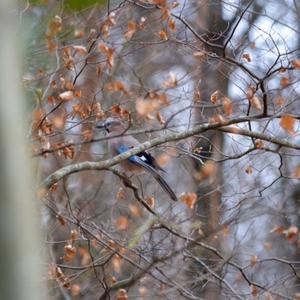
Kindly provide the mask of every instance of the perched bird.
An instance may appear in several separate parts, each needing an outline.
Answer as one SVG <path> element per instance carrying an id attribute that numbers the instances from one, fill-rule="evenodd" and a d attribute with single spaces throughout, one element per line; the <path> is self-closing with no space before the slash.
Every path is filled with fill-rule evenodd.
<path id="1" fill-rule="evenodd" d="M 145 170 L 152 174 L 152 175 L 161 186 L 169 195 L 172 200 L 177 201 L 177 197 L 174 192 L 159 172 L 160 171 L 166 172 L 161 168 L 160 168 L 155 159 L 149 152 L 143 151 L 139 153 L 130 157 L 126 160 L 120 163 L 124 169 L 136 173 Z M 126 131 L 126 127 L 124 123 L 119 119 L 110 117 L 101 124 L 97 125 L 97 128 L 103 128 L 107 131 L 107 136 L 118 136 L 115 138 L 108 139 L 108 144 L 110 152 L 114 155 L 121 154 L 141 144 L 133 137 L 129 135 L 122 135 Z"/>

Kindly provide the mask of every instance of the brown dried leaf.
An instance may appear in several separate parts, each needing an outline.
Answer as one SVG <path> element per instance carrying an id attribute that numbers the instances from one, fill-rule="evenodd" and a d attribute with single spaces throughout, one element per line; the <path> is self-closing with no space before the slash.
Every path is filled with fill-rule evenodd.
<path id="1" fill-rule="evenodd" d="M 161 167 L 162 167 L 166 166 L 169 162 L 171 158 L 170 157 L 168 154 L 164 153 L 160 155 L 156 158 L 156 160 L 157 164 Z"/>
<path id="2" fill-rule="evenodd" d="M 68 158 L 73 159 L 75 155 L 75 147 L 73 145 L 69 145 L 71 146 L 64 147 L 63 151 L 62 151 L 65 158 Z"/>
<path id="3" fill-rule="evenodd" d="M 155 206 L 155 198 L 153 197 L 147 197 L 146 199 L 146 203 L 153 209 Z"/>
<path id="4" fill-rule="evenodd" d="M 129 92 L 125 84 L 121 81 L 116 81 L 106 84 L 106 89 L 111 92 L 121 92 L 126 96 L 130 95 L 129 94 Z"/>
<path id="5" fill-rule="evenodd" d="M 160 31 L 159 30 L 159 34 L 158 32 L 160 38 L 163 40 L 166 40 L 164 41 L 168 40 L 168 35 L 166 31 L 164 30 Z"/>
<path id="6" fill-rule="evenodd" d="M 85 29 L 78 29 L 78 28 L 74 30 L 74 37 L 77 38 L 83 38 L 85 33 L 84 30 Z"/>
<path id="7" fill-rule="evenodd" d="M 233 106 L 232 102 L 228 97 L 224 97 L 222 102 L 224 109 L 224 111 L 227 116 L 231 116 L 233 112 Z"/>
<path id="8" fill-rule="evenodd" d="M 77 249 L 73 246 L 71 244 L 67 244 L 69 245 L 64 246 L 64 250 L 65 254 L 63 258 L 66 262 L 69 262 L 73 260 L 76 255 Z"/>
<path id="9" fill-rule="evenodd" d="M 124 289 L 119 289 L 117 293 L 117 297 L 116 300 L 126 300 L 128 299 L 128 295 L 126 290 Z"/>
<path id="10" fill-rule="evenodd" d="M 285 235 L 287 240 L 289 241 L 293 240 L 293 238 L 297 236 L 299 230 L 298 229 L 296 226 L 291 226 L 286 230 L 284 232 Z"/>
<path id="11" fill-rule="evenodd" d="M 141 286 L 141 288 L 140 286 L 138 290 L 140 295 L 143 299 L 145 297 L 148 291 L 148 290 L 145 286 Z"/>
<path id="12" fill-rule="evenodd" d="M 193 209 L 198 199 L 197 194 L 195 193 L 187 193 L 183 195 L 180 198 L 181 201 L 186 204 L 189 208 Z"/>
<path id="13" fill-rule="evenodd" d="M 253 172 L 253 168 L 251 166 L 247 166 L 245 170 L 245 172 L 249 175 L 251 175 Z"/>
<path id="14" fill-rule="evenodd" d="M 251 258 L 250 262 L 250 266 L 253 267 L 257 264 L 258 258 L 258 256 L 256 255 L 252 255 Z"/>
<path id="15" fill-rule="evenodd" d="M 196 51 L 198 52 L 194 52 L 193 55 L 194 57 L 201 61 L 203 61 L 207 58 L 207 54 L 204 52 Z"/>
<path id="16" fill-rule="evenodd" d="M 242 58 L 248 62 L 251 62 L 252 60 L 251 55 L 248 53 L 244 53 L 242 56 Z"/>
<path id="17" fill-rule="evenodd" d="M 47 36 L 54 37 L 62 30 L 62 18 L 57 15 L 49 22 L 47 32 Z"/>
<path id="18" fill-rule="evenodd" d="M 220 93 L 217 89 L 213 94 L 212 93 L 210 99 L 212 103 L 213 104 L 217 104 L 219 99 Z"/>
<path id="19" fill-rule="evenodd" d="M 285 229 L 281 226 L 276 226 L 269 232 L 273 233 L 282 234 L 285 232 Z"/>
<path id="20" fill-rule="evenodd" d="M 292 67 L 296 69 L 300 69 L 300 60 L 296 59 L 291 62 Z"/>
<path id="21" fill-rule="evenodd" d="M 72 296 L 76 297 L 77 296 L 80 294 L 81 289 L 80 285 L 76 284 L 72 284 L 70 289 L 71 291 Z"/>
<path id="22" fill-rule="evenodd" d="M 171 31 L 175 32 L 176 30 L 175 22 L 174 18 L 169 18 L 168 22 L 168 26 Z"/>
<path id="23" fill-rule="evenodd" d="M 296 119 L 293 117 L 289 115 L 284 115 L 286 116 L 282 116 L 279 124 L 287 133 L 291 135 L 295 135 L 296 131 L 295 130 L 295 125 Z"/>
<path id="24" fill-rule="evenodd" d="M 140 98 L 136 100 L 136 110 L 139 115 L 144 117 L 157 110 L 161 107 L 160 106 L 159 102 L 154 100 L 152 101 L 146 101 Z"/>
<path id="25" fill-rule="evenodd" d="M 282 77 L 280 81 L 280 84 L 282 88 L 284 88 L 288 86 L 290 82 L 288 77 Z"/>
<path id="26" fill-rule="evenodd" d="M 131 39 L 137 30 L 138 26 L 136 22 L 132 21 L 129 21 L 128 26 L 127 24 L 128 29 L 127 30 L 124 34 L 124 35 L 127 40 Z"/>
<path id="27" fill-rule="evenodd" d="M 201 173 L 202 173 L 204 178 L 210 177 L 211 176 L 215 174 L 216 170 L 216 165 L 214 161 L 206 161 L 203 165 L 201 169 Z"/>
<path id="28" fill-rule="evenodd" d="M 72 46 L 75 51 L 75 53 L 81 56 L 87 55 L 88 52 L 85 46 L 77 45 L 76 46 Z"/>
<path id="29" fill-rule="evenodd" d="M 253 285 L 251 285 L 251 294 L 255 297 L 258 295 L 259 291 L 258 287 Z"/>
<path id="30" fill-rule="evenodd" d="M 131 213 L 132 213 L 133 216 L 137 217 L 141 217 L 143 214 L 141 208 L 136 204 L 129 204 L 129 208 Z"/>
<path id="31" fill-rule="evenodd" d="M 72 91 L 68 90 L 68 91 L 63 92 L 59 94 L 60 99 L 63 100 L 68 101 L 73 99 L 74 97 L 74 93 Z"/>
<path id="32" fill-rule="evenodd" d="M 117 115 L 121 117 L 129 117 L 130 115 L 129 111 L 125 109 L 124 109 L 119 105 L 113 105 L 109 110 L 111 113 Z"/>
<path id="33" fill-rule="evenodd" d="M 83 247 L 79 247 L 78 250 L 78 252 L 81 257 L 81 265 L 83 266 L 88 265 L 91 261 L 91 257 L 89 252 L 88 249 L 87 249 Z"/>
<path id="34" fill-rule="evenodd" d="M 296 167 L 293 171 L 292 177 L 296 179 L 299 179 L 300 177 L 300 164 L 297 166 Z"/>
<path id="35" fill-rule="evenodd" d="M 285 103 L 285 99 L 281 96 L 277 96 L 279 97 L 276 97 L 275 102 L 276 105 L 280 107 L 283 107 Z"/>
<path id="36" fill-rule="evenodd" d="M 249 99 L 250 102 L 252 106 L 258 110 L 262 110 L 262 105 L 260 100 L 257 96 L 253 96 L 253 97 Z"/>
<path id="37" fill-rule="evenodd" d="M 178 86 L 178 81 L 175 74 L 171 72 L 168 77 L 167 80 L 164 81 L 162 85 L 165 88 L 173 88 Z"/>
<path id="38" fill-rule="evenodd" d="M 256 148 L 261 149 L 265 148 L 264 147 L 264 142 L 261 140 L 260 139 L 256 139 L 255 142 L 255 144 Z"/>
<path id="39" fill-rule="evenodd" d="M 129 221 L 127 217 L 124 216 L 120 216 L 116 221 L 116 228 L 119 230 L 127 230 L 129 225 Z"/>

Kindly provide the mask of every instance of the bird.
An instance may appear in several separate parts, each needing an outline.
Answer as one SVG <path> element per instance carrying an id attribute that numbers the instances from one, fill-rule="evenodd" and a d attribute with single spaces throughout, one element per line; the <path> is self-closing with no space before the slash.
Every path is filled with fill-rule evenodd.
<path id="1" fill-rule="evenodd" d="M 146 151 L 142 151 L 130 157 L 126 160 L 120 163 L 125 170 L 129 171 L 135 174 L 145 170 L 151 174 L 160 185 L 164 191 L 168 194 L 173 201 L 178 201 L 177 196 L 159 172 L 163 172 L 166 173 L 158 164 L 156 160 L 150 153 Z M 118 155 L 123 153 L 141 144 L 140 142 L 131 135 L 123 135 L 128 128 L 121 119 L 114 117 L 108 117 L 105 121 L 100 123 L 95 126 L 98 128 L 104 128 L 106 132 L 107 137 L 111 137 L 115 136 L 117 137 L 108 139 L 108 145 L 110 152 L 114 155 Z"/>

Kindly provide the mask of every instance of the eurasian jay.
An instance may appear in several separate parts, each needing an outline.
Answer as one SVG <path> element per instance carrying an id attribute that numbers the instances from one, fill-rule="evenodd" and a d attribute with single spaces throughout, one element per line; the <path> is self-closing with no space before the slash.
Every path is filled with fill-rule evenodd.
<path id="1" fill-rule="evenodd" d="M 144 151 L 130 157 L 126 160 L 121 163 L 122 167 L 126 170 L 136 173 L 145 170 L 149 172 L 169 195 L 172 200 L 177 201 L 177 197 L 174 192 L 170 187 L 165 180 L 159 173 L 159 171 L 165 172 L 157 163 L 155 159 L 149 152 Z M 135 138 L 129 135 L 122 135 L 126 131 L 126 127 L 120 119 L 109 117 L 106 121 L 101 124 L 97 125 L 97 128 L 105 128 L 108 137 L 117 136 L 116 138 L 112 138 L 108 139 L 108 144 L 110 152 L 114 155 L 117 155 L 123 153 L 140 144 Z"/>

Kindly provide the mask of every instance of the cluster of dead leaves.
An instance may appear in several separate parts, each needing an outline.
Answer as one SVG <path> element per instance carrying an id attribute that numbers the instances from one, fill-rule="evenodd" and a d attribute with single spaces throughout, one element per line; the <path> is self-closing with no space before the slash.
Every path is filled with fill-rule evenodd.
<path id="1" fill-rule="evenodd" d="M 114 54 L 115 50 L 111 47 L 109 47 L 104 43 L 99 43 L 98 46 L 99 51 L 106 56 L 108 68 L 111 69 L 113 68 L 114 64 Z"/>
<path id="2" fill-rule="evenodd" d="M 277 234 L 285 236 L 286 240 L 291 241 L 293 241 L 295 237 L 298 237 L 298 233 L 299 231 L 298 227 L 294 226 L 290 226 L 289 228 L 285 228 L 281 226 L 275 226 L 271 231 L 271 233 L 277 233 Z M 299 248 L 300 246 L 300 240 L 298 238 L 297 244 Z"/>
<path id="3" fill-rule="evenodd" d="M 122 81 L 112 81 L 114 82 L 107 83 L 105 87 L 109 92 L 121 92 L 124 96 L 128 96 L 130 95 L 130 91 L 129 90 L 126 86 Z"/>
<path id="4" fill-rule="evenodd" d="M 110 29 L 116 25 L 115 14 L 113 12 L 109 14 L 109 15 L 104 21 L 101 25 L 100 31 L 101 31 L 103 38 L 107 39 L 110 35 Z"/>
<path id="5" fill-rule="evenodd" d="M 53 53 L 57 48 L 57 43 L 55 40 L 55 39 L 57 35 L 62 29 L 62 18 L 56 15 L 53 19 L 49 22 L 46 34 L 46 40 L 47 46 L 49 53 Z"/>
<path id="6" fill-rule="evenodd" d="M 259 111 L 263 110 L 262 109 L 262 106 L 261 101 L 255 94 L 256 90 L 254 86 L 250 86 L 246 92 L 247 98 L 252 107 L 253 107 Z"/>
<path id="7" fill-rule="evenodd" d="M 132 20 L 128 22 L 127 27 L 127 31 L 125 31 L 124 36 L 127 40 L 130 40 L 139 29 L 144 29 L 145 27 L 146 18 L 143 15 L 140 19 L 140 21 L 138 23 Z"/>
<path id="8" fill-rule="evenodd" d="M 138 98 L 136 101 L 136 110 L 139 116 L 140 116 L 149 120 L 153 120 L 156 114 L 156 116 L 157 120 L 162 124 L 166 123 L 164 119 L 161 115 L 159 111 L 162 108 L 166 107 L 170 105 L 170 102 L 166 94 L 162 93 L 150 92 L 146 98 Z"/>
<path id="9" fill-rule="evenodd" d="M 181 202 L 185 203 L 190 209 L 193 209 L 198 200 L 198 198 L 196 193 L 187 193 L 183 194 L 180 198 Z"/>

